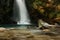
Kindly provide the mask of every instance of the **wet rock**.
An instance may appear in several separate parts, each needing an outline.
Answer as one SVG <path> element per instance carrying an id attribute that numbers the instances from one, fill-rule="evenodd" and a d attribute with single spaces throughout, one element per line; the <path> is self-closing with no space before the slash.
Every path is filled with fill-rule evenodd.
<path id="1" fill-rule="evenodd" d="M 0 32 L 7 30 L 5 29 L 7 28 L 0 27 Z"/>
<path id="2" fill-rule="evenodd" d="M 5 28 L 0 28 L 0 39 L 2 40 L 6 40 L 4 39 L 9 40 L 13 38 L 13 33 Z"/>
<path id="3" fill-rule="evenodd" d="M 0 30 L 0 39 L 3 40 L 59 40 L 60 38 L 60 36 L 56 35 L 54 36 L 53 34 L 53 36 L 42 34 L 44 35 L 40 34 L 35 34 L 31 32 L 32 30 L 31 31 L 29 30 L 24 29 L 26 30 L 19 29 L 21 30 L 17 29 L 19 30 L 15 29 L 17 30 L 13 29 L 15 30 L 8 29 L 10 30 L 5 29 L 5 30 L 1 32 Z"/>

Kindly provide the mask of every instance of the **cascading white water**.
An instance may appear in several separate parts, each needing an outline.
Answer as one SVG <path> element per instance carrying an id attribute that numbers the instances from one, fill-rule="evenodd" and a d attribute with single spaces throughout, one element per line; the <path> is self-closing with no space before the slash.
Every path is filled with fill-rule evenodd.
<path id="1" fill-rule="evenodd" d="M 22 25 L 20 24 L 25 25 L 29 25 L 30 23 L 30 21 L 27 9 L 25 4 L 25 0 L 15 0 L 14 7 L 15 12 L 14 10 L 15 16 L 16 19 L 16 14 L 18 13 L 19 18 L 18 16 L 17 18 L 19 19 L 17 23 L 18 25 Z M 18 12 L 15 11 L 18 10 Z"/>

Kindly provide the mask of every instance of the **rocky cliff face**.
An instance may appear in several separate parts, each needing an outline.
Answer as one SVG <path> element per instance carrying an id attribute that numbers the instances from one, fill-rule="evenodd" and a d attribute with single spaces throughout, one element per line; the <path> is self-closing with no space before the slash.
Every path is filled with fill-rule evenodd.
<path id="1" fill-rule="evenodd" d="M 55 20 L 55 18 L 59 18 L 60 16 L 59 17 L 60 13 L 60 8 L 59 4 L 60 6 L 59 0 L 29 0 L 31 1 L 26 0 L 27 8 L 29 12 L 32 22 L 37 24 L 37 22 L 40 18 L 41 19 L 51 24 L 55 24 L 53 23 L 58 22 L 59 24 L 59 21 Z M 32 20 L 33 19 L 35 20 Z"/>
<path id="2" fill-rule="evenodd" d="M 55 18 L 60 17 L 60 4 L 58 0 L 52 0 L 53 1 L 45 0 L 44 2 L 43 0 L 25 0 L 26 1 L 26 5 L 29 12 L 30 18 L 33 24 L 37 25 L 39 23 L 37 22 L 39 19 L 43 19 L 45 21 L 49 23 L 53 22 L 53 20 L 52 19 L 54 19 L 55 20 Z M 13 21 L 11 18 L 13 16 L 13 3 L 14 3 L 14 0 L 0 0 L 0 24 L 16 24 L 16 22 Z M 46 21 L 47 19 L 49 19 L 49 21 Z M 34 20 L 33 19 L 34 19 Z M 51 20 L 52 20 L 52 21 Z M 50 22 L 49 21 L 50 21 Z"/>

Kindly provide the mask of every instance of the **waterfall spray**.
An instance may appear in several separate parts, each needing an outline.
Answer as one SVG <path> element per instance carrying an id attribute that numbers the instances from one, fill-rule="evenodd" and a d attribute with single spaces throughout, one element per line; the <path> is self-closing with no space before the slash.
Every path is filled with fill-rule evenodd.
<path id="1" fill-rule="evenodd" d="M 18 16 L 17 18 L 19 19 L 17 23 L 18 25 L 22 25 L 20 24 L 25 25 L 29 25 L 30 23 L 30 21 L 27 9 L 25 4 L 25 0 L 15 0 L 14 7 L 14 8 L 18 8 L 13 10 L 16 10 L 14 11 L 15 15 L 18 13 L 19 18 Z M 16 11 L 17 9 L 18 11 L 17 13 Z M 16 18 L 16 16 L 14 17 Z"/>

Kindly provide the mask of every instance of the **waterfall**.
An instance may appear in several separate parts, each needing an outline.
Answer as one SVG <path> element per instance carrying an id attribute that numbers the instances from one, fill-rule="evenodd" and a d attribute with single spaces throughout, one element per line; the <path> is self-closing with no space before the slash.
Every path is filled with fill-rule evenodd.
<path id="1" fill-rule="evenodd" d="M 15 14 L 14 20 L 16 20 L 18 25 L 22 25 L 20 24 L 25 25 L 29 25 L 30 23 L 30 21 L 27 9 L 25 4 L 25 0 L 15 0 L 14 5 L 14 14 Z M 18 13 L 18 16 L 15 15 L 17 15 Z M 17 18 L 19 19 L 16 19 Z"/>

